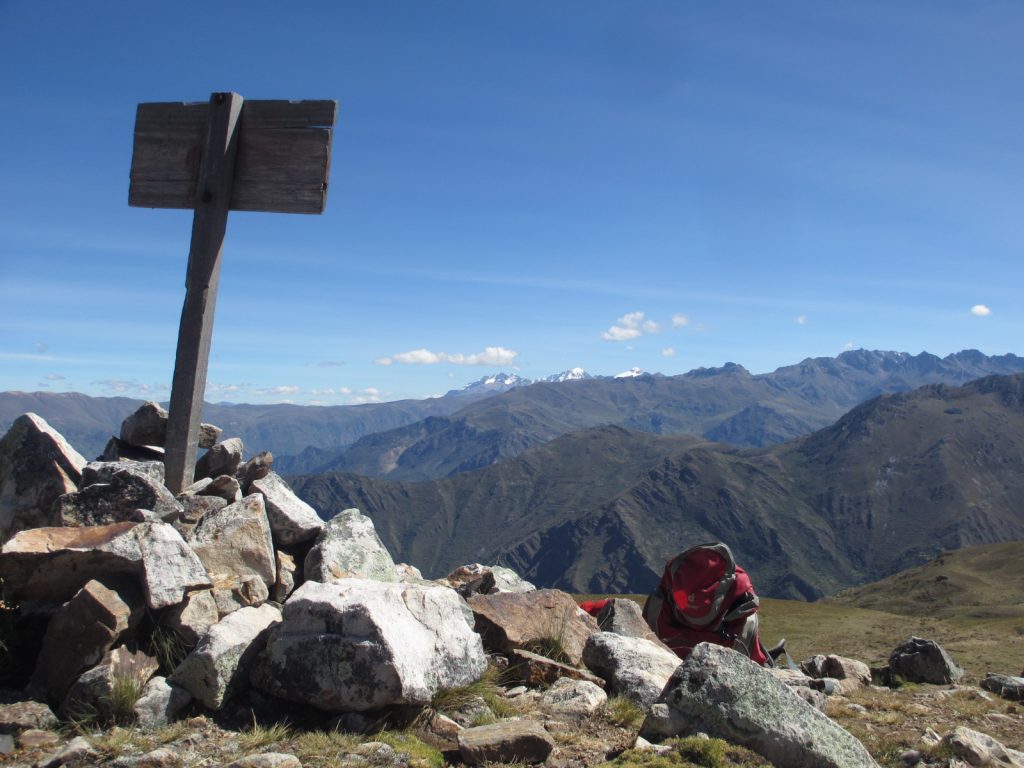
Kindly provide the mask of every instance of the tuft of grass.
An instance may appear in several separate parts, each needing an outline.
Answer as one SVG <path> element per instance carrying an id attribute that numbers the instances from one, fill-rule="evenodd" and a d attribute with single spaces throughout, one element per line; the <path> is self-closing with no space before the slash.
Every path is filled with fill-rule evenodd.
<path id="1" fill-rule="evenodd" d="M 352 752 L 363 739 L 356 735 L 333 731 L 320 731 L 305 732 L 299 735 L 292 741 L 289 751 L 299 759 L 303 766 L 310 768 L 333 768 L 339 765 L 339 757 Z"/>
<path id="2" fill-rule="evenodd" d="M 432 698 L 431 706 L 434 710 L 444 713 L 457 711 L 478 698 L 483 699 L 494 714 L 499 718 L 510 717 L 517 712 L 515 704 L 503 696 L 502 682 L 503 672 L 493 665 L 488 665 L 480 679 L 464 686 L 440 689 Z"/>
<path id="3" fill-rule="evenodd" d="M 372 741 L 378 741 L 389 745 L 403 758 L 402 762 L 412 768 L 445 768 L 445 760 L 441 751 L 425 743 L 414 734 L 408 731 L 385 731 L 374 736 Z"/>
<path id="4" fill-rule="evenodd" d="M 149 654 L 157 659 L 161 669 L 167 675 L 180 665 L 191 649 L 182 636 L 174 629 L 161 625 L 157 625 L 149 637 L 148 650 Z"/>
<path id="5" fill-rule="evenodd" d="M 604 713 L 607 720 L 618 726 L 629 729 L 639 728 L 645 717 L 643 710 L 633 701 L 623 696 L 614 696 L 609 698 L 605 706 Z"/>
<path id="6" fill-rule="evenodd" d="M 110 693 L 101 701 L 101 710 L 109 722 L 120 725 L 128 725 L 134 723 L 136 719 L 134 708 L 143 691 L 145 684 L 138 676 L 130 674 L 114 674 Z"/>
<path id="7" fill-rule="evenodd" d="M 260 725 L 254 718 L 252 725 L 246 730 L 239 732 L 238 736 L 239 744 L 244 751 L 251 751 L 289 740 L 294 735 L 290 726 L 284 723 L 275 723 L 268 726 Z"/>

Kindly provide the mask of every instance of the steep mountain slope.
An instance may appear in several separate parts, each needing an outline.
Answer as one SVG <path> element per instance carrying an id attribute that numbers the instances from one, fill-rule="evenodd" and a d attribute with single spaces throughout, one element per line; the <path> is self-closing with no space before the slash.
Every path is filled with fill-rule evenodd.
<path id="1" fill-rule="evenodd" d="M 777 444 L 831 424 L 851 407 L 881 393 L 904 391 L 929 383 L 959 384 L 982 375 L 1024 372 L 1024 359 L 1011 355 L 990 358 L 976 351 L 964 351 L 941 359 L 933 355 L 858 350 L 832 358 L 815 358 L 762 375 L 752 375 L 741 366 L 732 364 L 671 377 L 643 375 L 631 378 L 573 381 L 558 384 L 536 383 L 476 403 L 451 415 L 369 436 L 340 452 L 333 460 L 307 467 L 312 471 L 342 471 L 392 479 L 421 480 L 443 477 L 487 466 L 571 431 L 608 423 L 657 434 L 699 434 L 710 440 L 755 447 Z"/>
<path id="2" fill-rule="evenodd" d="M 568 434 L 511 460 L 476 471 L 431 482 L 392 482 L 338 473 L 293 479 L 299 493 L 327 516 L 353 505 L 372 515 L 382 537 L 394 554 L 436 576 L 465 561 L 506 562 L 541 584 L 583 592 L 641 592 L 650 589 L 665 560 L 686 545 L 705 540 L 727 541 L 764 595 L 812 599 L 919 564 L 945 549 L 1024 538 L 1024 376 L 987 378 L 960 388 L 933 385 L 910 393 L 882 396 L 862 405 L 830 427 L 801 439 L 768 449 L 740 450 L 683 437 L 665 437 L 606 426 Z"/>
<path id="3" fill-rule="evenodd" d="M 828 598 L 826 602 L 911 616 L 925 615 L 943 618 L 969 617 L 994 619 L 1024 616 L 1024 540 L 996 544 L 973 546 L 945 552 L 926 564 L 906 570 L 875 583 L 847 590 Z"/>

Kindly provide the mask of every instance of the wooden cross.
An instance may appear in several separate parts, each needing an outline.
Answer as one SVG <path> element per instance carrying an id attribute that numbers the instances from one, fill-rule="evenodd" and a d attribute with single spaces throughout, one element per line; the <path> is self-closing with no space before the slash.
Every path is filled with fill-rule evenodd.
<path id="1" fill-rule="evenodd" d="M 195 209 L 186 278 L 186 293 L 179 329 L 165 449 L 166 486 L 178 494 L 193 482 L 199 425 L 205 387 L 222 251 L 229 210 L 319 214 L 324 210 L 330 161 L 332 131 L 337 109 L 337 101 L 245 101 L 236 93 L 213 93 L 208 103 L 146 103 L 138 105 L 130 177 L 129 206 L 160 208 L 191 208 Z"/>

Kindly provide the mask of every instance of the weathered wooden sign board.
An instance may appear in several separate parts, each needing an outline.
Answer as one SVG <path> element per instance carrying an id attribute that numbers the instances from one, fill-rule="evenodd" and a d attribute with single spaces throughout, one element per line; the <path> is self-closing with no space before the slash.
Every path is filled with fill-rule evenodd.
<path id="1" fill-rule="evenodd" d="M 229 210 L 319 214 L 324 210 L 329 172 L 332 133 L 337 110 L 336 101 L 246 101 L 236 93 L 213 93 L 208 103 L 146 103 L 138 105 L 130 177 L 129 206 L 160 208 L 191 208 L 195 210 L 186 279 L 186 294 L 180 324 L 171 397 L 165 459 L 166 484 L 175 494 L 192 483 L 214 316 L 221 255 Z"/>

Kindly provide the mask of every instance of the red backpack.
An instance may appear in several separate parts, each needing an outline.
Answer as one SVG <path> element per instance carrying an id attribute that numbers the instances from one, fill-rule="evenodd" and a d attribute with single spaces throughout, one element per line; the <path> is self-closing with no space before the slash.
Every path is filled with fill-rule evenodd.
<path id="1" fill-rule="evenodd" d="M 643 610 L 644 618 L 655 633 L 681 658 L 685 659 L 696 645 L 702 642 L 709 642 L 733 648 L 745 654 L 762 666 L 773 666 L 773 661 L 760 641 L 758 611 L 759 602 L 749 577 L 736 563 L 728 546 L 717 542 L 692 547 L 668 561 L 657 588 L 648 598 Z"/>

